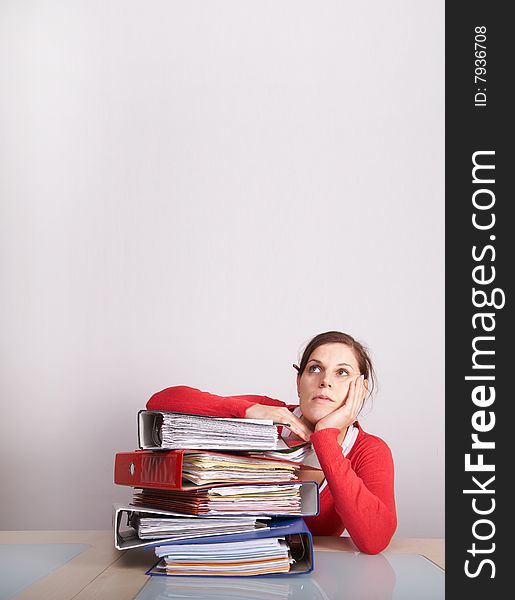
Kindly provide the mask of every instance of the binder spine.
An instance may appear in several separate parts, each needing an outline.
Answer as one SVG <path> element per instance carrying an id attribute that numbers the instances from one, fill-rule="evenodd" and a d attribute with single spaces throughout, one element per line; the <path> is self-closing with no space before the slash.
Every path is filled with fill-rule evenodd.
<path id="1" fill-rule="evenodd" d="M 157 451 L 153 452 L 138 451 L 126 453 L 116 453 L 115 460 L 114 483 L 120 485 L 125 485 L 135 487 L 176 490 L 181 488 L 182 482 L 182 452 L 169 452 Z"/>

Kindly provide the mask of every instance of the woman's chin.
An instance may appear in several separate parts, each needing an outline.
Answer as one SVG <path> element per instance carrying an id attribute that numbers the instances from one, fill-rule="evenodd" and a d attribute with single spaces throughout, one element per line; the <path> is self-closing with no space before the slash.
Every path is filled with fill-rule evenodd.
<path id="1" fill-rule="evenodd" d="M 316 410 L 308 411 L 308 414 L 303 413 L 304 418 L 314 427 L 319 421 L 331 413 L 333 411 L 321 409 L 314 409 Z"/>

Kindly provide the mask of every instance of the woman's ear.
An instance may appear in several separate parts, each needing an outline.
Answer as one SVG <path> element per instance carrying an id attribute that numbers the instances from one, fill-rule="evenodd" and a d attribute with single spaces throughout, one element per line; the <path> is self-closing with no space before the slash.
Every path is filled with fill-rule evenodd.
<path id="1" fill-rule="evenodd" d="M 364 384 L 363 402 L 364 404 L 366 396 L 369 387 L 369 383 L 368 379 L 364 379 L 363 385 Z"/>

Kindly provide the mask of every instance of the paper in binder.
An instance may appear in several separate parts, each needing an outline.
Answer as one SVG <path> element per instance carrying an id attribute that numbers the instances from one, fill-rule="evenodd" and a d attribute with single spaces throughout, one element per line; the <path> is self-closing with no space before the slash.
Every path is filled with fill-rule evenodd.
<path id="1" fill-rule="evenodd" d="M 198 486 L 194 489 L 185 489 L 179 490 L 143 488 L 135 490 L 131 504 L 139 508 L 149 507 L 192 515 L 254 515 L 277 516 L 313 516 L 319 513 L 319 496 L 317 483 L 313 481 L 297 481 L 295 482 L 260 483 L 219 484 L 208 486 Z"/>
<path id="2" fill-rule="evenodd" d="M 278 458 L 274 459 L 194 450 L 154 451 L 136 450 L 138 451 L 115 453 L 114 480 L 116 484 L 137 487 L 164 489 L 194 489 L 199 485 L 206 485 L 218 483 L 251 482 L 271 482 L 296 480 L 301 466 L 292 461 Z"/>
<path id="3" fill-rule="evenodd" d="M 114 535 L 114 545 L 119 550 L 125 550 L 138 547 L 153 546 L 157 543 L 161 544 L 186 539 L 224 539 L 229 535 L 236 533 L 240 534 L 260 529 L 268 528 L 270 517 L 244 517 L 238 516 L 221 518 L 206 516 L 190 516 L 179 513 L 149 508 L 139 508 L 131 505 L 113 504 L 112 519 Z"/>
<path id="4" fill-rule="evenodd" d="M 231 450 L 275 450 L 284 446 L 279 438 L 278 427 L 272 420 L 262 420 L 238 418 L 226 418 L 182 413 L 170 411 L 140 410 L 138 414 L 138 437 L 140 449 L 156 450 L 161 449 L 184 449 Z"/>
<path id="5" fill-rule="evenodd" d="M 313 547 L 311 534 L 302 518 L 271 520 L 269 528 L 241 534 L 235 534 L 224 537 L 224 541 L 220 541 L 215 538 L 199 540 L 182 540 L 175 543 L 160 544 L 155 547 L 155 553 L 161 559 L 146 573 L 150 575 L 181 576 L 241 576 L 291 575 L 311 572 L 313 568 Z"/>

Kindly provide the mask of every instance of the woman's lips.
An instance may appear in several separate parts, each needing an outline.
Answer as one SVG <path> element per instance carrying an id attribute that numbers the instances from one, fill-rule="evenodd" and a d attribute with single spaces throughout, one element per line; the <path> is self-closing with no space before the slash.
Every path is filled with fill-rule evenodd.
<path id="1" fill-rule="evenodd" d="M 325 403 L 323 402 L 333 402 L 333 400 L 327 396 L 323 395 L 318 395 L 314 397 L 314 401 Z"/>

